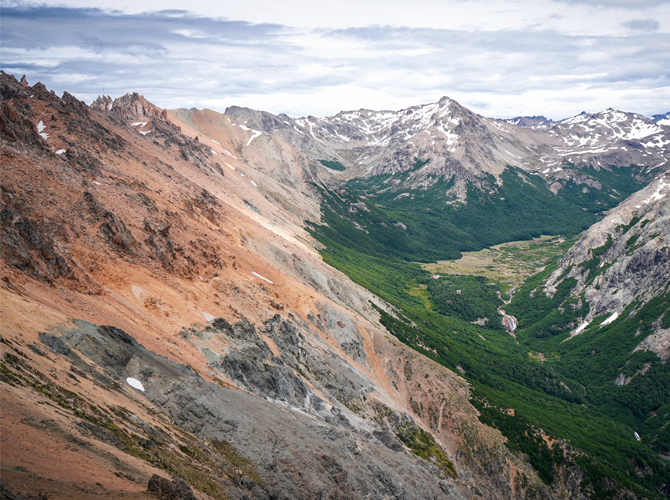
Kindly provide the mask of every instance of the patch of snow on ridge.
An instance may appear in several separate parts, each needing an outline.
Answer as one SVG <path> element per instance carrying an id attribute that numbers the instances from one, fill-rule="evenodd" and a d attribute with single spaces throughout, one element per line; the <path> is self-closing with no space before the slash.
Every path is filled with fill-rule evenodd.
<path id="1" fill-rule="evenodd" d="M 333 131 L 337 137 L 338 137 L 346 142 L 349 142 L 351 139 L 348 137 L 342 135 L 337 132 L 337 130 L 333 130 Z"/>
<path id="2" fill-rule="evenodd" d="M 145 122 L 136 122 L 131 124 L 131 126 L 144 126 L 149 122 L 143 121 Z"/>
<path id="3" fill-rule="evenodd" d="M 132 387 L 139 390 L 144 392 L 145 390 L 141 381 L 131 377 L 127 377 L 129 378 L 126 378 L 126 382 Z"/>
<path id="4" fill-rule="evenodd" d="M 614 312 L 606 319 L 602 322 L 601 321 L 600 326 L 605 326 L 610 324 L 616 320 L 619 314 L 618 312 Z"/>
<path id="5" fill-rule="evenodd" d="M 652 124 L 646 123 L 641 120 L 636 120 L 632 126 L 627 138 L 630 139 L 640 139 L 659 132 L 663 131 L 662 127 L 660 127 L 656 124 Z"/>
<path id="6" fill-rule="evenodd" d="M 248 147 L 250 143 L 251 143 L 253 139 L 261 135 L 262 133 L 261 131 L 257 131 L 253 130 L 254 133 L 248 141 L 245 147 Z"/>
<path id="7" fill-rule="evenodd" d="M 311 122 L 307 122 L 309 123 L 310 132 L 313 138 L 319 142 L 325 145 L 321 140 L 317 138 L 313 131 L 313 125 Z"/>
<path id="8" fill-rule="evenodd" d="M 592 116 L 589 114 L 584 113 L 584 114 L 577 115 L 571 118 L 566 119 L 559 122 L 559 123 L 568 124 L 574 124 L 583 122 L 589 120 Z"/>
<path id="9" fill-rule="evenodd" d="M 227 166 L 233 170 L 236 170 L 235 167 L 234 167 L 228 163 L 226 162 L 224 162 Z"/>
<path id="10" fill-rule="evenodd" d="M 670 187 L 670 184 L 666 184 L 663 179 L 661 179 L 658 187 L 655 193 L 653 193 L 650 197 L 645 200 L 643 200 L 643 203 L 648 204 L 653 201 L 657 201 L 667 195 L 667 192 L 662 194 L 661 195 L 661 190 L 666 187 Z"/>
<path id="11" fill-rule="evenodd" d="M 41 119 L 37 125 L 38 134 L 45 140 L 49 137 L 49 134 L 42 131 L 46 128 Z"/>
<path id="12" fill-rule="evenodd" d="M 209 323 L 215 320 L 216 318 L 216 317 L 208 313 L 203 311 L 203 316 L 205 320 Z"/>
<path id="13" fill-rule="evenodd" d="M 66 150 L 64 149 L 60 149 L 56 151 L 55 154 L 60 155 L 66 152 Z"/>
<path id="14" fill-rule="evenodd" d="M 257 273 L 252 271 L 251 274 L 252 274 L 261 279 L 262 279 L 271 284 L 273 284 L 273 282 Z"/>
<path id="15" fill-rule="evenodd" d="M 589 324 L 591 322 L 585 322 L 576 329 L 571 336 L 571 337 L 579 334 L 583 332 Z"/>
<path id="16" fill-rule="evenodd" d="M 212 143 L 213 142 L 220 145 L 221 144 L 217 141 L 212 139 Z"/>
<path id="17" fill-rule="evenodd" d="M 459 135 L 455 133 L 450 130 L 445 128 L 443 124 L 441 124 L 434 127 L 441 132 L 446 136 L 447 140 L 447 145 L 450 146 L 454 145 L 458 140 L 459 139 Z"/>

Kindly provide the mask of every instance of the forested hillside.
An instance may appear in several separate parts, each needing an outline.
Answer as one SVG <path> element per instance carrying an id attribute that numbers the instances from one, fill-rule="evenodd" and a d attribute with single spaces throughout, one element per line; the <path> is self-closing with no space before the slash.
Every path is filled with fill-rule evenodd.
<path id="1" fill-rule="evenodd" d="M 578 278 L 563 278 L 548 297 L 539 286 L 558 268 L 558 261 L 574 242 L 574 237 L 651 179 L 643 168 L 612 168 L 587 171 L 597 176 L 603 188 L 592 194 L 577 186 L 552 193 L 541 180 L 510 167 L 501 177 L 503 186 L 489 185 L 491 191 L 469 190 L 466 204 L 452 203 L 444 194 L 448 188 L 413 191 L 402 197 L 391 197 L 382 189 L 387 178 L 349 181 L 347 187 L 335 192 L 322 191 L 325 225 L 312 226 L 312 234 L 326 247 L 321 251 L 327 261 L 393 305 L 398 312 L 394 316 L 379 310 L 384 325 L 397 338 L 444 365 L 459 372 L 477 388 L 472 401 L 481 411 L 480 420 L 501 430 L 509 440 L 508 447 L 525 452 L 544 481 L 551 484 L 565 463 L 577 464 L 585 473 L 583 485 L 593 498 L 614 498 L 624 489 L 646 498 L 660 498 L 670 480 L 670 469 L 665 461 L 670 443 L 670 366 L 655 353 L 641 350 L 630 354 L 643 339 L 670 324 L 668 294 L 626 308 L 619 321 L 606 324 L 607 314 L 593 320 L 594 327 L 569 342 L 563 342 L 588 313 L 589 305 L 582 290 L 575 292 Z M 562 240 L 561 250 L 541 273 L 527 279 L 507 305 L 501 300 L 509 287 L 483 276 L 432 275 L 411 260 L 423 262 L 458 258 L 462 252 L 516 239 L 525 239 L 545 233 L 562 235 L 572 240 Z M 498 307 L 517 317 L 520 325 L 515 338 L 503 329 Z M 581 264 L 593 270 L 613 242 L 611 238 L 592 252 L 594 261 Z"/>

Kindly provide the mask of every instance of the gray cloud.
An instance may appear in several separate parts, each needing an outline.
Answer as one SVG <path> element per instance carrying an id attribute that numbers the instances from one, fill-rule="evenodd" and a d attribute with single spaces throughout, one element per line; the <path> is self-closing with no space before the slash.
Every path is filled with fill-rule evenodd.
<path id="1" fill-rule="evenodd" d="M 658 21 L 651 19 L 634 19 L 623 23 L 623 26 L 634 31 L 647 32 L 654 32 L 659 30 L 660 25 Z"/>
<path id="2" fill-rule="evenodd" d="M 630 36 L 579 36 L 550 31 L 474 31 L 378 26 L 344 29 L 297 29 L 275 24 L 259 24 L 203 17 L 175 10 L 133 15 L 102 10 L 27 6 L 3 8 L 0 65 L 8 73 L 27 74 L 30 82 L 39 80 L 58 92 L 66 90 L 89 102 L 101 93 L 116 96 L 136 90 L 162 107 L 214 107 L 221 110 L 231 104 L 250 105 L 271 111 L 322 116 L 349 108 L 417 104 L 448 95 L 493 116 L 516 114 L 545 114 L 560 118 L 594 104 L 594 96 L 619 100 L 604 104 L 646 113 L 668 111 L 670 99 L 670 34 L 647 34 L 650 20 L 630 20 Z"/>

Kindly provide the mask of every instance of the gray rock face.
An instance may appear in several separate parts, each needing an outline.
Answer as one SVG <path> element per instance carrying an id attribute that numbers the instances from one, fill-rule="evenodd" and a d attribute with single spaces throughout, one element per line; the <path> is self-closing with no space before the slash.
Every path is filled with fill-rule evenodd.
<path id="1" fill-rule="evenodd" d="M 556 122 L 543 116 L 521 116 L 519 117 L 502 120 L 513 125 L 526 128 L 539 129 L 548 129 Z"/>
<path id="2" fill-rule="evenodd" d="M 589 323 L 593 318 L 605 314 L 611 314 L 605 321 L 614 321 L 631 302 L 638 301 L 641 305 L 664 292 L 670 277 L 670 174 L 661 174 L 650 185 L 632 196 L 607 215 L 604 219 L 587 230 L 561 260 L 558 268 L 545 284 L 545 292 L 550 293 L 564 278 L 573 277 L 579 281 L 572 294 L 584 293 L 591 310 L 582 324 Z"/>
<path id="3" fill-rule="evenodd" d="M 436 466 L 410 452 L 391 434 L 382 430 L 370 432 L 366 426 L 352 427 L 337 408 L 330 412 L 332 418 L 320 419 L 295 405 L 297 394 L 308 392 L 305 382 L 287 376 L 284 380 L 285 393 L 278 392 L 268 379 L 262 379 L 257 373 L 264 371 L 263 365 L 221 365 L 220 370 L 230 366 L 256 394 L 226 388 L 207 382 L 187 368 L 148 351 L 120 329 L 78 321 L 78 328 L 64 332 L 58 338 L 72 349 L 76 349 L 117 378 L 134 377 L 143 383 L 146 398 L 172 421 L 184 429 L 212 442 L 232 443 L 255 463 L 263 487 L 256 482 L 248 485 L 256 498 L 300 499 L 305 498 L 324 498 L 383 499 L 387 498 L 428 499 L 445 498 L 445 490 L 453 498 L 473 498 L 462 485 L 446 479 Z M 227 334 L 240 342 L 248 356 L 273 356 L 248 321 L 232 325 L 220 319 L 199 336 Z M 274 338 L 284 337 L 286 353 L 296 352 L 297 363 L 301 341 L 297 326 L 276 317 L 265 322 Z M 192 499 L 190 488 L 181 479 L 172 482 L 156 476 L 150 480 L 149 489 L 165 499 Z M 83 421 L 82 432 L 114 445 L 117 437 Z M 414 426 L 410 416 L 391 413 L 392 419 L 407 426 Z M 269 401 L 263 394 L 285 395 L 283 402 Z M 310 400 L 303 408 L 319 408 Z"/>
<path id="4" fill-rule="evenodd" d="M 379 338 L 354 350 L 349 347 L 363 340 L 363 335 L 331 306 L 321 304 L 308 321 L 293 313 L 271 317 L 257 327 L 245 320 L 232 324 L 219 317 L 206 326 L 198 325 L 182 330 L 181 337 L 199 348 L 209 363 L 209 374 L 217 383 L 208 382 L 192 370 L 147 349 L 121 329 L 78 320 L 41 336 L 54 355 L 68 358 L 73 373 L 91 379 L 100 387 L 128 394 L 156 411 L 160 422 L 148 423 L 119 406 L 127 432 L 91 419 L 74 422 L 78 433 L 126 451 L 137 445 L 157 461 L 166 453 L 180 453 L 196 461 L 204 455 L 217 472 L 218 484 L 229 498 L 289 499 L 334 498 L 368 499 L 523 498 L 530 494 L 543 498 L 580 498 L 579 481 L 554 489 L 543 484 L 526 461 L 506 448 L 500 433 L 480 423 L 469 401 L 467 384 L 442 368 L 434 366 L 406 348 Z M 390 377 L 395 391 L 409 391 L 431 421 L 410 414 L 384 390 L 384 376 Z M 426 387 L 422 394 L 405 384 L 407 365 Z M 156 480 L 154 486 L 171 494 L 172 483 Z M 384 363 L 387 371 L 366 371 L 365 365 Z M 222 377 L 245 390 L 236 390 Z M 367 356 L 373 348 L 376 358 Z M 399 374 L 405 366 L 405 378 Z"/>
<path id="5" fill-rule="evenodd" d="M 670 112 L 669 112 L 661 114 L 653 115 L 652 114 L 651 118 L 654 122 L 658 123 L 661 122 L 670 121 Z"/>

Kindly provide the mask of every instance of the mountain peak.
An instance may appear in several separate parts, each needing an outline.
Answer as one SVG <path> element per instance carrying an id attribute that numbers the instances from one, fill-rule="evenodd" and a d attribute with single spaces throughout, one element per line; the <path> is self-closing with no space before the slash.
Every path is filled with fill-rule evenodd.
<path id="1" fill-rule="evenodd" d="M 115 113 L 122 118 L 145 118 L 156 117 L 166 121 L 168 120 L 167 111 L 154 105 L 141 95 L 133 91 L 113 100 L 108 96 L 100 96 L 89 106 L 93 109 Z"/>

